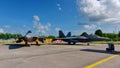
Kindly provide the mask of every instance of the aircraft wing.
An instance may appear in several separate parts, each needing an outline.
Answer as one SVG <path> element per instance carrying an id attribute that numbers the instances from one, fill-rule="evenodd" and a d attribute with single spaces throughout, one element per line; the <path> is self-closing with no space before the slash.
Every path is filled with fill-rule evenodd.
<path id="1" fill-rule="evenodd" d="M 108 41 L 110 39 L 108 38 L 103 37 L 92 35 L 88 35 L 84 37 L 87 37 L 89 41 Z"/>
<path id="2" fill-rule="evenodd" d="M 80 40 L 84 39 L 88 39 L 86 37 L 82 36 L 78 37 L 70 37 L 58 38 L 54 38 L 57 39 L 62 39 L 60 40 L 64 39 L 62 40 L 67 39 L 82 39 Z"/>

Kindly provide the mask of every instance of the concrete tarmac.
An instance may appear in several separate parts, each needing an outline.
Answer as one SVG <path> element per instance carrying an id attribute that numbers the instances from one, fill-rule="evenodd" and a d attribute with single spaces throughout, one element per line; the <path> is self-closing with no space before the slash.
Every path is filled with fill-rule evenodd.
<path id="1" fill-rule="evenodd" d="M 106 52 L 105 48 L 109 46 L 106 44 L 101 44 L 97 45 L 93 44 L 89 46 L 85 45 L 45 45 L 37 46 L 33 45 L 30 47 L 21 47 L 21 45 L 12 44 L 10 45 L 0 45 L 0 68 L 85 68 L 85 67 L 95 63 L 96 62 L 106 58 L 115 54 L 119 54 L 120 50 L 120 46 L 116 45 L 115 44 L 116 49 L 115 50 L 117 51 L 110 53 L 111 52 Z M 118 56 L 114 58 L 105 62 L 95 66 L 95 68 L 114 68 L 112 67 L 119 68 L 120 66 L 120 60 L 119 62 L 120 57 Z"/>

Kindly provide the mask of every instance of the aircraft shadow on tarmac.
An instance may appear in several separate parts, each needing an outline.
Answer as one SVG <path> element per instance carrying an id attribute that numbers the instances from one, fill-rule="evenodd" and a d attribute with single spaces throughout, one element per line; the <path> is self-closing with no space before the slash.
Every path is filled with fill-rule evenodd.
<path id="1" fill-rule="evenodd" d="M 10 46 L 7 48 L 12 49 L 17 49 L 23 47 L 31 47 L 29 45 L 21 44 L 6 44 Z M 37 44 L 30 44 L 32 45 L 36 45 Z M 39 45 L 41 44 L 37 45 L 38 46 L 41 46 Z"/>
<path id="2" fill-rule="evenodd" d="M 67 45 L 76 46 L 85 45 L 89 46 L 86 44 L 78 44 L 80 43 L 73 45 L 74 44 L 62 43 L 52 43 L 47 45 Z"/>
<path id="3" fill-rule="evenodd" d="M 12 49 L 16 49 L 26 46 L 22 44 L 6 44 L 10 46 L 7 48 Z"/>
<path id="4" fill-rule="evenodd" d="M 110 54 L 119 54 L 120 52 L 120 51 L 114 51 L 110 52 L 105 50 L 101 50 L 91 49 L 80 49 L 80 51 L 84 51 L 91 52 L 101 53 Z"/>

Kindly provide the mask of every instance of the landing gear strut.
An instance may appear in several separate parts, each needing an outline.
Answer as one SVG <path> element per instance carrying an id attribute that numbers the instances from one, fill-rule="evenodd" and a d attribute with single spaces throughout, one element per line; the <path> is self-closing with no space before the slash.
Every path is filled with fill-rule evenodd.
<path id="1" fill-rule="evenodd" d="M 30 47 L 31 46 L 27 43 L 29 42 L 25 42 L 25 45 Z"/>

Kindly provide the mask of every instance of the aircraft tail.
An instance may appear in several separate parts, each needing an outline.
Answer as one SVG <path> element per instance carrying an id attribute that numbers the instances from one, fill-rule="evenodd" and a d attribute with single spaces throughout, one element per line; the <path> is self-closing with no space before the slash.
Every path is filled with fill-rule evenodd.
<path id="1" fill-rule="evenodd" d="M 29 30 L 24 37 L 31 38 L 32 37 L 31 33 L 33 32 Z"/>
<path id="2" fill-rule="evenodd" d="M 71 32 L 67 32 L 69 33 L 65 36 L 67 37 L 71 37 Z"/>
<path id="3" fill-rule="evenodd" d="M 60 30 L 59 31 L 59 38 L 61 38 L 65 37 L 64 33 Z"/>
<path id="4" fill-rule="evenodd" d="M 26 35 L 30 33 L 32 33 L 32 31 L 30 29 L 26 34 Z"/>

